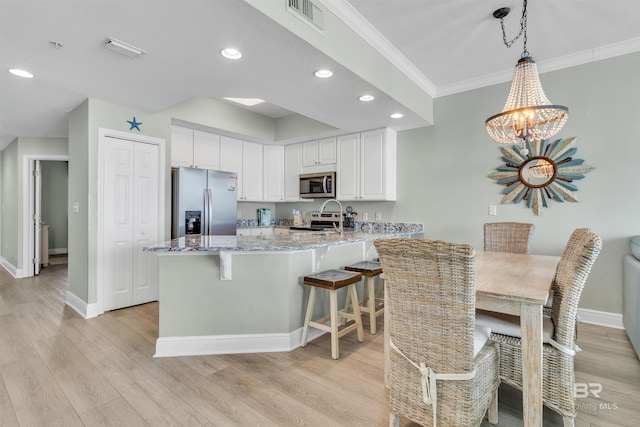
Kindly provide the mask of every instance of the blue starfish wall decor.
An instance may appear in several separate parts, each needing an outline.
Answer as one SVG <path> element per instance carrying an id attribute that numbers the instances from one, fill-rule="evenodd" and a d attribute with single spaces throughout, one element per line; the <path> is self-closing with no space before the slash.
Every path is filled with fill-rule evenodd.
<path id="1" fill-rule="evenodd" d="M 127 121 L 131 126 L 129 130 L 133 130 L 134 128 L 140 131 L 140 130 L 139 126 L 144 123 L 140 122 L 137 122 L 135 116 L 134 116 L 132 121 Z"/>

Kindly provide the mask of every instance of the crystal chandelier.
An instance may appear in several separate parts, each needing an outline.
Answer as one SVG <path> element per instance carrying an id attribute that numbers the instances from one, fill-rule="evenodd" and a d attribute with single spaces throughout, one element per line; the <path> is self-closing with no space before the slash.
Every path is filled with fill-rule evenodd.
<path id="1" fill-rule="evenodd" d="M 546 160 L 540 159 L 536 165 L 529 168 L 530 174 L 535 178 L 550 178 L 554 175 L 555 169 L 553 165 Z"/>
<path id="2" fill-rule="evenodd" d="M 494 140 L 503 144 L 511 144 L 522 143 L 521 155 L 527 156 L 526 141 L 549 138 L 556 134 L 564 125 L 568 117 L 568 107 L 552 104 L 546 96 L 540 82 L 536 64 L 529 54 L 527 47 L 527 0 L 524 0 L 520 33 L 513 39 L 507 42 L 504 24 L 504 19 L 508 14 L 510 9 L 506 7 L 496 10 L 493 15 L 496 19 L 500 19 L 503 35 L 504 44 L 509 48 L 523 34 L 524 46 L 521 58 L 516 65 L 509 95 L 503 111 L 487 119 L 485 123 L 487 131 Z"/>

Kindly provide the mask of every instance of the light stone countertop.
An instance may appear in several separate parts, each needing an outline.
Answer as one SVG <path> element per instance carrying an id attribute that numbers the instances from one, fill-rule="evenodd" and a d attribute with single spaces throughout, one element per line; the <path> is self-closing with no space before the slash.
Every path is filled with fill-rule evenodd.
<path id="1" fill-rule="evenodd" d="M 287 235 L 247 236 L 189 236 L 176 239 L 143 249 L 148 252 L 217 252 L 222 251 L 245 252 L 294 251 L 304 250 L 362 242 L 371 241 L 381 238 L 406 237 L 422 234 L 423 228 L 421 224 L 416 223 L 414 227 L 399 227 L 385 231 L 381 230 L 376 232 L 358 232 L 348 231 L 341 234 L 334 232 L 293 232 Z"/>

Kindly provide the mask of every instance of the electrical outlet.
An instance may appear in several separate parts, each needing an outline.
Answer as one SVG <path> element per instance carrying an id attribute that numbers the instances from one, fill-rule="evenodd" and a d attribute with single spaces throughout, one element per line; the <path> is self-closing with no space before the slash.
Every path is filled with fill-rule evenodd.
<path id="1" fill-rule="evenodd" d="M 495 205 L 490 205 L 489 208 L 489 215 L 492 216 L 496 216 L 497 214 L 497 206 Z"/>
<path id="2" fill-rule="evenodd" d="M 72 211 L 75 213 L 79 213 L 79 201 L 78 203 L 77 201 L 73 203 L 72 207 Z"/>
<path id="3" fill-rule="evenodd" d="M 242 217 L 241 210 L 238 210 L 237 213 L 237 219 L 242 219 Z"/>
<path id="4" fill-rule="evenodd" d="M 382 216 L 381 212 L 376 212 L 375 215 L 375 219 L 376 221 L 380 221 L 382 220 Z"/>

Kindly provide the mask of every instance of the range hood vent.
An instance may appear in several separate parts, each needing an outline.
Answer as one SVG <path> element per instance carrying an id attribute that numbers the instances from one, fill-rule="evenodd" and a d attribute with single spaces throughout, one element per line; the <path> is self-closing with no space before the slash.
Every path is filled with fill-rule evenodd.
<path id="1" fill-rule="evenodd" d="M 287 10 L 307 23 L 313 28 L 322 33 L 324 29 L 323 11 L 310 0 L 286 0 L 287 4 Z"/>

